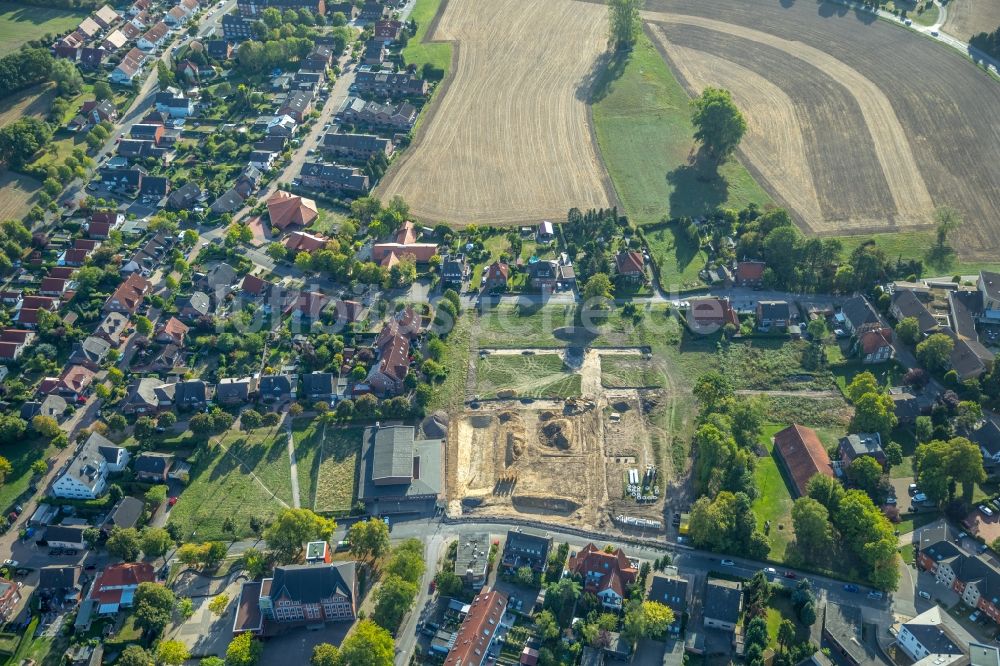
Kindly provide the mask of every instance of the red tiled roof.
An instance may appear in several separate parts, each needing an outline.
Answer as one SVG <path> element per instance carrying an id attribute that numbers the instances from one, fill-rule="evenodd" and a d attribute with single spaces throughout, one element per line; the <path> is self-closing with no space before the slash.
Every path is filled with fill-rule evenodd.
<path id="1" fill-rule="evenodd" d="M 72 277 L 76 270 L 74 267 L 60 267 L 56 266 L 49 269 L 46 277 L 53 278 L 62 278 L 67 279 Z"/>
<path id="2" fill-rule="evenodd" d="M 92 382 L 95 375 L 94 371 L 80 365 L 75 365 L 67 368 L 60 377 L 60 383 L 68 390 L 78 393 L 84 391 Z"/>
<path id="3" fill-rule="evenodd" d="M 89 597 L 104 603 L 116 603 L 120 601 L 122 589 L 109 589 L 110 588 L 135 587 L 144 582 L 155 582 L 155 573 L 151 564 L 143 562 L 132 562 L 108 566 L 96 579 Z"/>
<path id="4" fill-rule="evenodd" d="M 591 542 L 575 556 L 570 558 L 568 564 L 569 570 L 584 577 L 586 581 L 586 587 L 588 591 L 595 593 L 608 589 L 613 589 L 620 597 L 625 598 L 626 587 L 634 582 L 638 574 L 638 570 L 632 566 L 628 559 L 620 548 L 611 553 L 604 552 L 598 548 Z"/>
<path id="5" fill-rule="evenodd" d="M 82 250 L 91 251 L 95 249 L 100 245 L 99 241 L 93 239 L 89 239 L 77 238 L 74 242 L 74 249 Z"/>
<path id="6" fill-rule="evenodd" d="M 878 329 L 873 329 L 866 332 L 862 335 L 860 340 L 863 351 L 866 355 L 874 353 L 878 350 L 891 345 L 891 329 L 883 328 Z"/>
<path id="7" fill-rule="evenodd" d="M 168 336 L 178 343 L 182 342 L 190 328 L 175 317 L 171 317 L 166 323 L 161 326 L 159 332 Z"/>
<path id="8" fill-rule="evenodd" d="M 445 666 L 471 666 L 483 662 L 486 652 L 501 622 L 508 600 L 507 596 L 495 590 L 490 590 L 479 593 L 471 603 L 468 614 L 457 632 L 454 645 L 444 662 Z"/>
<path id="9" fill-rule="evenodd" d="M 256 296 L 261 294 L 269 288 L 271 284 L 259 277 L 247 274 L 244 278 L 242 284 L 242 290 L 247 293 Z"/>
<path id="10" fill-rule="evenodd" d="M 816 473 L 834 477 L 830 459 L 816 432 L 810 428 L 797 425 L 792 425 L 774 434 L 774 448 L 784 463 L 799 496 L 805 496 L 807 483 Z"/>
<path id="11" fill-rule="evenodd" d="M 312 252 L 326 247 L 329 240 L 323 236 L 315 235 L 299 231 L 294 231 L 282 240 L 282 244 L 289 250 L 298 252 L 299 251 Z"/>
<path id="12" fill-rule="evenodd" d="M 493 282 L 501 280 L 506 281 L 509 279 L 509 264 L 497 261 L 488 266 L 484 280 Z"/>
<path id="13" fill-rule="evenodd" d="M 42 292 L 50 292 L 61 293 L 65 290 L 67 279 L 63 278 L 47 277 L 41 281 L 39 290 Z"/>
<path id="14" fill-rule="evenodd" d="M 272 227 L 283 230 L 294 223 L 305 227 L 318 217 L 317 207 L 314 201 L 284 191 L 278 190 L 268 198 L 266 203 Z"/>
<path id="15" fill-rule="evenodd" d="M 632 250 L 627 252 L 620 252 L 616 257 L 616 263 L 618 272 L 625 275 L 640 274 L 644 272 L 643 256 L 638 252 Z"/>
<path id="16" fill-rule="evenodd" d="M 137 273 L 133 273 L 119 286 L 109 299 L 109 301 L 118 301 L 122 307 L 132 311 L 138 308 L 151 286 L 150 282 Z"/>
<path id="17" fill-rule="evenodd" d="M 24 296 L 22 303 L 22 308 L 37 309 L 55 310 L 57 306 L 58 301 L 55 297 L 43 296 Z"/>
<path id="18" fill-rule="evenodd" d="M 766 266 L 765 262 L 751 261 L 742 261 L 737 264 L 736 273 L 736 277 L 738 281 L 758 281 L 762 279 Z"/>

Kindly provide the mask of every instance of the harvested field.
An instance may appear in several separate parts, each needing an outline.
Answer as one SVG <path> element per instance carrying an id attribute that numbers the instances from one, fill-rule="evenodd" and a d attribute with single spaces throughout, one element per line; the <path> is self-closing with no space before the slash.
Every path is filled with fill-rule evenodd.
<path id="1" fill-rule="evenodd" d="M 413 146 L 384 179 L 378 191 L 379 197 L 404 196 L 416 217 L 458 225 L 473 223 L 512 224 L 547 218 L 562 218 L 570 207 L 607 207 L 614 200 L 589 131 L 587 103 L 588 76 L 606 45 L 606 10 L 603 6 L 559 0 L 541 3 L 528 0 L 498 0 L 486 4 L 472 0 L 450 0 L 431 38 L 456 42 L 457 66 L 439 94 Z"/>
<path id="2" fill-rule="evenodd" d="M 363 428 L 336 428 L 328 427 L 326 431 L 320 455 L 315 491 L 314 511 L 323 512 L 349 512 L 357 495 L 358 463 L 363 432 Z"/>
<path id="3" fill-rule="evenodd" d="M 55 98 L 55 86 L 48 84 L 43 84 L 26 89 L 11 97 L 0 100 L 0 127 L 28 116 L 42 118 L 48 114 L 51 105 Z"/>
<path id="4" fill-rule="evenodd" d="M 581 376 L 567 368 L 560 354 L 538 354 L 532 355 L 510 354 L 492 354 L 479 360 L 476 365 L 476 393 L 485 399 L 500 397 L 508 398 L 519 397 L 544 398 L 565 398 L 579 395 L 581 388 Z"/>
<path id="5" fill-rule="evenodd" d="M 966 42 L 973 36 L 981 32 L 991 32 L 1000 27 L 1000 4 L 994 0 L 953 0 L 947 4 L 947 17 L 941 29 L 945 32 Z"/>
<path id="6" fill-rule="evenodd" d="M 29 211 L 35 200 L 35 194 L 40 188 L 40 183 L 30 177 L 0 169 L 0 219 L 20 219 Z"/>
<path id="7" fill-rule="evenodd" d="M 1000 130 L 989 111 L 1000 107 L 1000 88 L 962 56 L 912 32 L 834 4 L 720 0 L 647 0 L 644 16 L 671 65 L 692 91 L 707 85 L 727 85 L 750 118 L 750 133 L 742 151 L 746 162 L 777 200 L 791 209 L 805 229 L 818 234 L 888 232 L 927 226 L 934 207 L 950 204 L 962 212 L 966 221 L 953 243 L 964 259 L 988 259 L 1000 246 L 1000 183 L 984 166 L 1000 162 Z M 776 164 L 773 155 L 804 156 L 809 172 L 789 173 Z M 786 124 L 785 134 L 799 134 L 784 140 L 762 135 Z M 899 71 L 915 72 L 914 76 L 898 76 Z M 800 190 L 811 179 L 813 187 Z"/>

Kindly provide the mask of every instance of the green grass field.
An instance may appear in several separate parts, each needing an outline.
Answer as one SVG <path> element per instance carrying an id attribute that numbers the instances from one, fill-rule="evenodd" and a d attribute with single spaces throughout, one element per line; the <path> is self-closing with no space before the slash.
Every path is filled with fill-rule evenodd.
<path id="1" fill-rule="evenodd" d="M 476 381 L 476 393 L 484 398 L 507 397 L 562 398 L 580 395 L 581 385 L 581 377 L 567 369 L 559 355 L 555 354 L 517 355 L 498 355 L 494 354 L 481 359 L 477 362 Z"/>
<path id="2" fill-rule="evenodd" d="M 250 536 L 249 519 L 254 516 L 269 521 L 282 507 L 282 503 L 292 504 L 290 465 L 287 452 L 287 441 L 284 429 L 261 429 L 250 433 L 230 431 L 219 441 L 199 449 L 194 456 L 189 485 L 182 493 L 177 504 L 171 511 L 169 521 L 177 526 L 183 539 L 195 541 L 216 540 Z M 231 517 L 236 527 L 231 533 L 224 530 L 224 522 Z"/>
<path id="3" fill-rule="evenodd" d="M 679 233 L 676 223 L 647 230 L 644 233 L 650 253 L 660 268 L 660 287 L 669 292 L 682 290 L 704 285 L 697 274 L 705 267 L 709 257 L 699 246 L 690 242 L 685 234 Z"/>
<path id="4" fill-rule="evenodd" d="M 859 236 L 845 236 L 837 237 L 843 245 L 842 256 L 846 259 L 855 248 L 871 240 L 892 260 L 899 258 L 906 260 L 924 260 L 926 250 L 934 243 L 934 233 L 930 231 L 910 231 L 904 232 L 876 234 Z M 957 274 L 968 275 L 977 273 L 982 270 L 1000 271 L 1000 262 L 972 262 L 959 260 L 956 264 L 942 273 L 946 275 Z M 938 275 L 943 272 L 925 266 L 925 275 L 930 276 Z"/>
<path id="5" fill-rule="evenodd" d="M 756 516 L 759 529 L 763 531 L 765 522 L 770 521 L 769 541 L 771 545 L 769 558 L 776 561 L 783 561 L 787 547 L 794 538 L 791 516 L 793 502 L 788 486 L 773 454 L 773 445 L 771 441 L 772 436 L 785 426 L 769 425 L 763 429 L 759 442 L 769 453 L 768 457 L 758 458 L 756 468 L 754 473 L 760 496 L 753 502 L 753 509 Z"/>
<path id="6" fill-rule="evenodd" d="M 442 383 L 435 386 L 433 394 L 427 408 L 428 412 L 443 409 L 452 413 L 463 404 L 465 397 L 473 323 L 473 315 L 465 312 L 458 320 L 446 339 L 446 350 L 442 360 L 447 372 L 446 377 Z"/>
<path id="7" fill-rule="evenodd" d="M 36 462 L 56 453 L 55 447 L 46 447 L 43 440 L 26 438 L 16 442 L 7 444 L 0 453 L 4 457 L 10 462 L 12 469 L 0 487 L 0 507 L 6 507 L 12 504 L 16 498 L 27 490 L 33 476 L 30 470 L 31 465 Z"/>
<path id="8" fill-rule="evenodd" d="M 664 217 L 699 216 L 721 206 L 740 208 L 751 202 L 762 204 L 771 200 L 741 164 L 733 160 L 723 165 L 718 178 L 708 179 L 706 173 L 689 163 L 696 150 L 690 116 L 689 97 L 674 77 L 659 53 L 645 35 L 641 34 L 635 48 L 625 64 L 612 63 L 592 92 L 594 125 L 600 149 L 617 192 L 633 224 L 643 225 L 659 221 Z"/>
<path id="9" fill-rule="evenodd" d="M 451 45 L 446 43 L 425 43 L 428 28 L 439 10 L 442 0 L 418 0 L 409 17 L 417 23 L 417 32 L 410 40 L 402 52 L 404 62 L 408 65 L 416 65 L 418 69 L 429 62 L 433 67 L 443 70 L 446 77 L 450 69 L 452 53 Z"/>
<path id="10" fill-rule="evenodd" d="M 314 511 L 348 514 L 357 495 L 358 467 L 363 429 L 359 427 L 345 428 L 327 427 L 317 469 Z"/>
<path id="11" fill-rule="evenodd" d="M 722 370 L 725 375 L 731 378 L 736 389 L 783 390 L 830 389 L 834 388 L 833 376 L 828 371 L 809 371 L 802 366 L 802 354 L 809 343 L 778 338 L 757 338 L 744 343 L 735 343 L 724 347 L 721 357 Z"/>
<path id="12" fill-rule="evenodd" d="M 58 34 L 74 28 L 87 16 L 86 12 L 20 5 L 0 1 L 0 56 L 16 51 L 22 44 L 41 37 L 47 33 Z"/>
<path id="13" fill-rule="evenodd" d="M 663 386 L 663 377 L 659 368 L 651 361 L 636 357 L 606 355 L 601 357 L 601 384 L 607 388 L 656 388 Z"/>

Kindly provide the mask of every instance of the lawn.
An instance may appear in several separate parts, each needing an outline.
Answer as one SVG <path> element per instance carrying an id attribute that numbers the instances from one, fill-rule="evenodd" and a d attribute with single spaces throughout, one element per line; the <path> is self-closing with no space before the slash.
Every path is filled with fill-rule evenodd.
<path id="1" fill-rule="evenodd" d="M 934 231 L 908 231 L 902 232 L 836 237 L 843 245 L 842 257 L 846 259 L 855 248 L 871 240 L 891 259 L 901 258 L 905 260 L 923 260 L 926 250 L 934 243 Z M 982 270 L 1000 271 L 1000 262 L 968 262 L 960 261 L 943 274 L 950 275 L 954 273 L 965 275 L 975 274 Z M 925 267 L 925 274 L 930 275 L 941 272 Z"/>
<path id="2" fill-rule="evenodd" d="M 575 317 L 575 306 L 560 306 L 540 307 L 502 306 L 480 313 L 474 328 L 475 339 L 480 348 L 561 347 L 567 345 L 565 341 L 559 339 L 552 333 L 557 329 L 573 325 Z"/>
<path id="3" fill-rule="evenodd" d="M 771 200 L 740 163 L 733 159 L 722 166 L 718 177 L 691 162 L 696 151 L 688 95 L 675 78 L 658 51 L 644 34 L 640 34 L 637 44 L 625 62 L 611 60 L 591 91 L 595 132 L 604 161 L 619 197 L 633 224 L 644 225 L 657 222 L 664 218 L 695 217 L 712 211 L 721 206 L 739 209 L 751 202 L 763 204 Z"/>
<path id="4" fill-rule="evenodd" d="M 340 428 L 326 427 L 323 445 L 317 463 L 317 472 L 315 488 L 314 509 L 318 512 L 344 514 L 349 513 L 357 496 L 358 467 L 363 433 L 364 429 L 360 427 Z"/>
<path id="5" fill-rule="evenodd" d="M 427 412 L 443 409 L 452 413 L 463 404 L 465 398 L 471 340 L 471 332 L 473 328 L 473 315 L 465 313 L 456 320 L 455 326 L 445 339 L 446 350 L 442 360 L 447 372 L 446 377 L 442 383 L 435 386 L 433 394 L 427 406 Z"/>
<path id="6" fill-rule="evenodd" d="M 918 13 L 913 13 L 910 15 L 914 22 L 920 25 L 927 26 L 932 26 L 936 24 L 939 18 L 939 9 L 936 4 L 929 1 L 925 5 L 925 11 Z"/>
<path id="7" fill-rule="evenodd" d="M 284 506 L 292 504 L 290 464 L 288 459 L 286 432 L 280 428 L 266 428 L 247 433 L 230 431 L 220 439 L 198 450 L 193 457 L 189 484 L 172 510 L 169 520 L 178 527 L 182 539 L 194 541 L 205 541 L 245 537 L 253 534 L 248 522 L 252 516 L 268 521 Z M 228 517 L 235 523 L 231 532 L 223 528 Z"/>
<path id="8" fill-rule="evenodd" d="M 831 364 L 830 369 L 837 387 L 843 392 L 857 375 L 863 372 L 871 372 L 881 386 L 898 386 L 907 370 L 894 360 L 884 363 L 867 365 L 853 359 L 839 364 Z"/>
<path id="9" fill-rule="evenodd" d="M 39 439 L 23 439 L 6 445 L 2 451 L 2 455 L 10 462 L 12 469 L 0 487 L 0 507 L 9 507 L 15 499 L 27 490 L 32 478 L 30 468 L 33 463 L 55 453 L 55 447 L 45 447 L 43 441 Z"/>
<path id="10" fill-rule="evenodd" d="M 657 388 L 663 386 L 663 377 L 658 367 L 651 361 L 636 357 L 605 355 L 601 357 L 601 384 L 607 388 Z"/>
<path id="11" fill-rule="evenodd" d="M 22 44 L 41 37 L 48 33 L 59 34 L 74 28 L 87 16 L 86 12 L 39 7 L 0 2 L 0 56 L 4 56 L 18 49 Z"/>
<path id="12" fill-rule="evenodd" d="M 785 552 L 794 535 L 791 518 L 791 511 L 793 503 L 789 488 L 773 453 L 773 444 L 771 440 L 774 434 L 785 426 L 769 425 L 764 428 L 759 441 L 762 447 L 765 447 L 769 455 L 758 459 L 754 475 L 758 486 L 759 494 L 752 507 L 757 518 L 758 528 L 764 531 L 766 522 L 771 522 L 768 536 L 771 547 L 769 558 L 776 561 L 784 561 Z"/>
<path id="13" fill-rule="evenodd" d="M 804 368 L 802 364 L 803 353 L 810 343 L 779 338 L 757 338 L 744 343 L 735 343 L 725 346 L 721 353 L 722 373 L 731 378 L 736 389 L 771 390 L 821 390 L 834 388 L 833 376 L 826 370 L 811 371 Z"/>
<path id="14" fill-rule="evenodd" d="M 446 77 L 450 69 L 452 53 L 451 45 L 447 43 L 429 43 L 425 42 L 430 25 L 440 9 L 443 0 L 417 0 L 409 18 L 417 24 L 417 32 L 408 42 L 402 53 L 404 61 L 407 65 L 414 65 L 419 69 L 428 63 L 444 72 Z"/>
<path id="15" fill-rule="evenodd" d="M 660 268 L 660 286 L 665 292 L 672 293 L 703 285 L 698 273 L 705 267 L 709 257 L 699 245 L 690 241 L 685 233 L 678 233 L 679 227 L 675 222 L 657 226 L 643 231 L 651 256 Z"/>
<path id="16" fill-rule="evenodd" d="M 494 355 L 479 359 L 477 364 L 476 379 L 476 393 L 484 398 L 507 397 L 562 398 L 580 395 L 581 385 L 581 376 L 572 372 L 565 366 L 561 357 L 557 354 L 519 355 Z"/>
<path id="17" fill-rule="evenodd" d="M 309 230 L 312 233 L 330 236 L 334 236 L 342 222 L 346 220 L 345 216 L 342 212 L 335 210 L 328 205 L 318 202 L 317 201 L 318 217 Z"/>
<path id="18" fill-rule="evenodd" d="M 26 629 L 15 653 L 6 663 L 13 664 L 33 663 L 37 666 L 60 666 L 65 663 L 64 652 L 68 644 L 68 638 L 61 636 L 56 638 L 46 637 L 36 637 L 35 633 L 40 619 L 36 616 L 31 621 Z"/>

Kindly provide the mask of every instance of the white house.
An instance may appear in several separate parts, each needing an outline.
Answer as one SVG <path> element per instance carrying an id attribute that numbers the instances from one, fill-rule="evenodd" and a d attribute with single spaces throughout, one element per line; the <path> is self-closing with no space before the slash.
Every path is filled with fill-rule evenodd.
<path id="1" fill-rule="evenodd" d="M 73 526 L 55 525 L 47 528 L 45 532 L 45 538 L 49 547 L 82 550 L 86 547 L 86 545 L 83 535 L 86 528 L 83 526 Z"/>
<path id="2" fill-rule="evenodd" d="M 137 48 L 147 51 L 153 50 L 164 44 L 169 34 L 169 28 L 162 20 L 150 29 L 137 40 Z"/>
<path id="3" fill-rule="evenodd" d="M 182 92 L 175 88 L 169 87 L 165 90 L 158 92 L 155 98 L 155 106 L 157 111 L 168 115 L 172 118 L 185 118 L 194 113 L 194 104 L 193 100 L 185 96 Z"/>
<path id="4" fill-rule="evenodd" d="M 935 663 L 947 664 L 968 656 L 970 643 L 974 642 L 974 638 L 952 618 L 938 606 L 934 606 L 902 625 L 897 635 L 897 644 L 915 663 L 933 656 Z"/>
<path id="5" fill-rule="evenodd" d="M 53 484 L 52 492 L 55 497 L 71 499 L 96 499 L 106 490 L 108 474 L 121 472 L 129 462 L 129 454 L 126 449 L 116 446 L 109 440 L 98 433 L 92 433 L 78 451 L 74 458 Z"/>

